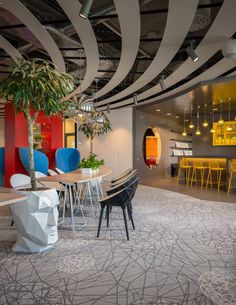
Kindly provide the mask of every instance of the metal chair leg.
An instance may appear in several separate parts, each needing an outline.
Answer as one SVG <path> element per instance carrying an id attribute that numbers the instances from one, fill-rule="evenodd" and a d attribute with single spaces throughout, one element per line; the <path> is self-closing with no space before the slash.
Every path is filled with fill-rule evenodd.
<path id="1" fill-rule="evenodd" d="M 122 208 L 123 214 L 125 225 L 126 232 L 127 238 L 128 241 L 129 239 L 128 225 L 126 213 L 126 209 L 124 208 Z"/>
<path id="2" fill-rule="evenodd" d="M 97 239 L 99 237 L 100 233 L 100 231 L 102 220 L 104 209 L 104 207 L 101 207 L 100 213 L 99 222 L 97 233 Z"/>

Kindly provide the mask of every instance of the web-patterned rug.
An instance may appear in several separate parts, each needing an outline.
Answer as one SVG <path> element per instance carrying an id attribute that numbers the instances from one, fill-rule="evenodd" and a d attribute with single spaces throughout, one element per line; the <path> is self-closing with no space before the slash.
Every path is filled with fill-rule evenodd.
<path id="1" fill-rule="evenodd" d="M 126 241 L 123 219 L 119 209 L 113 209 L 110 228 L 106 228 L 104 219 L 99 239 L 96 238 L 98 218 L 87 217 L 88 225 L 76 233 L 64 230 L 60 231 L 60 238 L 54 248 L 41 254 L 18 254 L 10 251 L 15 239 L 15 230 L 8 227 L 0 230 L 0 304 L 23 305 L 39 304 L 46 305 L 78 305 L 82 304 L 91 305 L 126 305 L 213 305 L 236 305 L 236 204 L 222 203 L 200 200 L 177 193 L 140 185 L 133 201 L 134 219 L 136 226 L 136 231 L 132 230 L 130 225 L 130 241 Z M 10 220 L 6 218 L 1 218 L 1 226 Z"/>

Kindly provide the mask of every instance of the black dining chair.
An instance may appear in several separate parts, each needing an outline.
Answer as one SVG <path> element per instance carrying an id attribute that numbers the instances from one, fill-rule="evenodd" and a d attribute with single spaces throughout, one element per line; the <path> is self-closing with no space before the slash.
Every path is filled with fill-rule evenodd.
<path id="1" fill-rule="evenodd" d="M 121 207 L 123 214 L 124 221 L 125 225 L 127 240 L 129 240 L 129 235 L 127 217 L 127 213 L 128 211 L 128 216 L 131 221 L 133 229 L 135 230 L 135 227 L 132 214 L 132 207 L 131 203 L 136 191 L 138 184 L 139 180 L 136 176 L 134 180 L 133 180 L 127 185 L 118 191 L 114 193 L 112 193 L 106 197 L 99 201 L 101 206 L 99 221 L 97 233 L 97 238 L 98 236 L 99 238 L 102 221 L 104 210 L 106 207 L 106 212 L 107 228 L 109 225 L 109 216 L 111 209 L 113 206 L 117 206 Z"/>

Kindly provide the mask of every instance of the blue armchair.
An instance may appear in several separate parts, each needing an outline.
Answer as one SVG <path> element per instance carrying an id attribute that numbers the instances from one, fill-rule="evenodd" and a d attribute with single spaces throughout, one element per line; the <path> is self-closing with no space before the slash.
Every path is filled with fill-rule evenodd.
<path id="1" fill-rule="evenodd" d="M 43 153 L 39 151 L 35 150 L 34 151 L 34 155 L 35 171 L 37 171 L 45 174 L 47 176 L 49 164 L 48 157 Z M 28 148 L 26 147 L 19 147 L 19 153 L 21 161 L 23 165 L 27 172 L 29 172 L 28 152 Z"/>
<path id="2" fill-rule="evenodd" d="M 63 172 L 67 173 L 74 170 L 78 168 L 78 165 L 80 161 L 80 154 L 78 150 L 74 148 L 61 148 L 56 150 L 56 156 L 55 154 L 56 160 L 56 167 L 63 171 Z"/>

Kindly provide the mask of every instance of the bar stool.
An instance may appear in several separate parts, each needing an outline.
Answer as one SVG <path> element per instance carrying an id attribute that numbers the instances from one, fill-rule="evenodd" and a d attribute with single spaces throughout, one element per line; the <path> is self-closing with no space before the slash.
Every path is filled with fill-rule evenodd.
<path id="1" fill-rule="evenodd" d="M 182 158 L 179 162 L 178 176 L 177 180 L 177 184 L 178 184 L 180 180 L 185 180 L 186 185 L 189 186 L 190 174 L 192 167 L 187 160 L 183 159 Z M 179 177 L 181 176 L 181 171 L 184 170 L 184 174 L 185 174 L 184 178 Z"/>
<path id="2" fill-rule="evenodd" d="M 206 187 L 206 191 L 208 188 L 208 184 L 211 183 L 211 187 L 212 189 L 212 185 L 215 184 L 217 185 L 217 190 L 219 193 L 220 187 L 221 185 L 226 184 L 221 182 L 222 172 L 226 169 L 222 167 L 220 167 L 219 162 L 213 161 L 211 162 L 209 162 L 209 170 L 207 180 Z M 213 175 L 211 175 L 215 172 L 216 174 L 216 181 L 213 181 Z"/>
<path id="3" fill-rule="evenodd" d="M 191 188 L 194 181 L 196 186 L 197 184 L 197 182 L 200 181 L 200 184 L 201 188 L 203 187 L 205 180 L 204 181 L 205 175 L 205 170 L 209 169 L 208 168 L 208 167 L 203 165 L 202 161 L 193 161 L 193 166 L 191 181 Z M 198 179 L 198 175 L 200 175 L 200 180 Z"/>
<path id="4" fill-rule="evenodd" d="M 231 187 L 236 187 L 236 186 L 231 186 L 232 182 L 233 175 L 236 174 L 236 160 L 232 160 L 234 161 L 231 161 L 230 168 L 230 177 L 229 181 L 227 194 L 229 194 Z"/>

